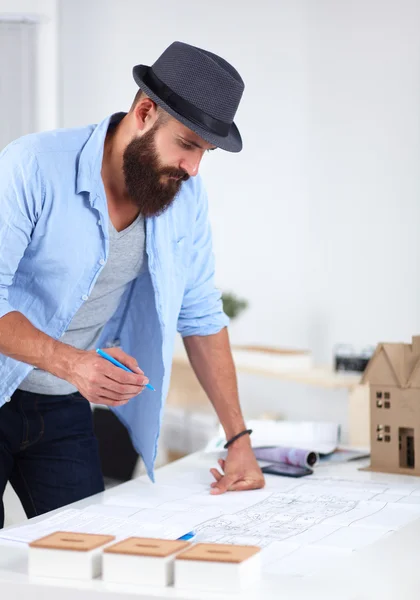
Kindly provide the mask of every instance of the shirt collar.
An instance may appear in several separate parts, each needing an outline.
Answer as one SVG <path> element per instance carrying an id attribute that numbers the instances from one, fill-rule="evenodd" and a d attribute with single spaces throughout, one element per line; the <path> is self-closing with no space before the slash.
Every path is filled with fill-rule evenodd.
<path id="1" fill-rule="evenodd" d="M 101 181 L 101 171 L 105 137 L 110 125 L 118 123 L 128 113 L 119 112 L 105 118 L 104 120 L 94 127 L 93 131 L 81 151 L 78 164 L 76 178 L 76 193 L 87 192 L 92 192 Z"/>

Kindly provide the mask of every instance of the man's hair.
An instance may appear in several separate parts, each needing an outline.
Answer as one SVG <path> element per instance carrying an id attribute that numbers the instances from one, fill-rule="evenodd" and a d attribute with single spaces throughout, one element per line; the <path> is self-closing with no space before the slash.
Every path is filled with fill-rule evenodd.
<path id="1" fill-rule="evenodd" d="M 137 103 L 140 101 L 143 96 L 147 96 L 146 95 L 140 87 L 135 96 L 131 106 L 130 111 L 132 111 Z"/>
<path id="2" fill-rule="evenodd" d="M 161 107 L 157 104 L 158 122 L 160 125 L 164 124 L 171 118 L 169 114 Z M 135 96 L 131 106 L 130 111 L 133 111 L 138 102 L 144 97 L 148 97 L 146 93 L 141 89 L 139 89 Z"/>

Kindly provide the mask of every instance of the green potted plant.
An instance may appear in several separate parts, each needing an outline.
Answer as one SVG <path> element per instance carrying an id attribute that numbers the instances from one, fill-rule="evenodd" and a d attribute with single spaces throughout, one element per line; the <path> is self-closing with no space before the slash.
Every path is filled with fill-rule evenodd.
<path id="1" fill-rule="evenodd" d="M 230 319 L 234 319 L 245 310 L 248 306 L 248 302 L 244 299 L 240 298 L 233 293 L 229 292 L 223 292 L 222 297 L 223 309 L 225 313 Z"/>

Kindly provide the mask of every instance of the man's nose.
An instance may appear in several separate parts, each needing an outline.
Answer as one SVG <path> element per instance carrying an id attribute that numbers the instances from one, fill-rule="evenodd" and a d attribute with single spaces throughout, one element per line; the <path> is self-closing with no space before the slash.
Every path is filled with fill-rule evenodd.
<path id="1" fill-rule="evenodd" d="M 186 171 L 191 178 L 197 175 L 201 161 L 202 156 L 195 156 L 193 157 L 189 157 L 182 160 L 180 164 L 180 168 Z"/>

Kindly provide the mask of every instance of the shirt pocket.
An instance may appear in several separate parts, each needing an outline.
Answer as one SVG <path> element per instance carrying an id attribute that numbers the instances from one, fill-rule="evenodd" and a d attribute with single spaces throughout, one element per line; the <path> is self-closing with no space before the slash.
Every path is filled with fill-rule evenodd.
<path id="1" fill-rule="evenodd" d="M 182 271 L 186 271 L 189 267 L 191 262 L 191 249 L 190 251 L 188 236 L 181 236 L 173 242 L 174 252 L 174 260 L 175 268 Z"/>

